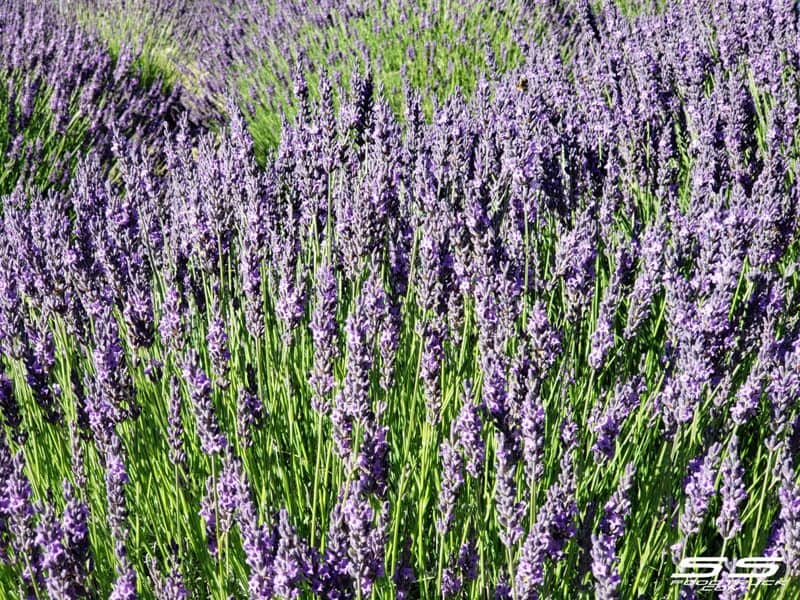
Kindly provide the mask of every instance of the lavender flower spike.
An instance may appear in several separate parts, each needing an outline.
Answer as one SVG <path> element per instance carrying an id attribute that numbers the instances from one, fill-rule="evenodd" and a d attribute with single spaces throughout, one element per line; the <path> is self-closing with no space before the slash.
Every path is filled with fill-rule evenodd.
<path id="1" fill-rule="evenodd" d="M 683 510 L 679 519 L 679 530 L 681 537 L 678 542 L 672 545 L 673 558 L 680 558 L 684 550 L 686 541 L 689 536 L 698 532 L 707 513 L 712 498 L 715 492 L 715 479 L 721 448 L 720 443 L 715 443 L 708 450 L 704 457 L 697 457 L 691 460 L 688 468 L 689 472 L 684 489 L 686 499 Z"/>
<path id="2" fill-rule="evenodd" d="M 314 343 L 314 364 L 309 378 L 313 391 L 312 406 L 318 413 L 325 414 L 329 411 L 328 400 L 328 395 L 333 388 L 334 382 L 333 370 L 334 362 L 338 356 L 338 348 L 336 344 L 337 332 L 336 314 L 337 296 L 336 278 L 330 265 L 324 264 L 319 269 L 317 273 L 316 296 L 310 326 Z"/>
<path id="3" fill-rule="evenodd" d="M 722 500 L 722 506 L 716 523 L 720 533 L 724 539 L 730 539 L 736 536 L 741 530 L 742 525 L 739 516 L 740 507 L 747 497 L 746 489 L 743 479 L 743 468 L 740 461 L 738 451 L 738 438 L 734 433 L 728 447 L 728 451 L 721 464 L 721 487 L 720 492 Z"/>
<path id="4" fill-rule="evenodd" d="M 608 600 L 620 597 L 618 590 L 621 581 L 619 571 L 618 558 L 616 552 L 617 546 L 624 533 L 625 519 L 630 513 L 631 507 L 628 495 L 630 490 L 635 470 L 633 463 L 629 463 L 625 469 L 616 490 L 604 507 L 604 515 L 600 523 L 598 533 L 592 535 L 592 571 L 595 581 L 595 595 L 597 599 Z"/>
<path id="5" fill-rule="evenodd" d="M 199 358 L 195 350 L 188 350 L 183 367 L 183 374 L 188 387 L 193 410 L 195 415 L 197 430 L 203 452 L 210 456 L 222 452 L 227 446 L 227 440 L 220 430 L 213 408 L 211 383 L 205 373 L 199 365 Z"/>

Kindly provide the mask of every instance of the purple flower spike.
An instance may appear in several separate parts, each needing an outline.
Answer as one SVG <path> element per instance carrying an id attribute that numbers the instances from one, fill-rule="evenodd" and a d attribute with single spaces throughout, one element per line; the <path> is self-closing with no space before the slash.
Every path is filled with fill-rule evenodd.
<path id="1" fill-rule="evenodd" d="M 215 378 L 215 384 L 221 389 L 226 389 L 229 383 L 228 378 L 228 372 L 231 355 L 229 348 L 228 339 L 216 292 L 215 291 L 211 322 L 209 324 L 206 340 Z"/>
<path id="2" fill-rule="evenodd" d="M 614 457 L 616 441 L 619 435 L 623 423 L 640 404 L 640 399 L 645 390 L 643 381 L 640 376 L 623 385 L 618 385 L 612 398 L 605 410 L 601 414 L 599 403 L 594 406 L 590 420 L 590 426 L 597 435 L 597 439 L 591 450 L 597 460 L 609 460 Z"/>
<path id="3" fill-rule="evenodd" d="M 744 470 L 739 459 L 738 448 L 738 437 L 734 434 L 728 446 L 727 453 L 721 464 L 721 485 L 720 492 L 722 500 L 722 506 L 716 523 L 721 535 L 725 539 L 731 539 L 736 536 L 742 527 L 739 517 L 740 505 L 748 498 L 743 478 Z"/>
<path id="4" fill-rule="evenodd" d="M 778 465 L 780 485 L 778 496 L 780 504 L 779 518 L 780 522 L 780 527 L 775 538 L 776 551 L 775 555 L 784 557 L 787 567 L 787 575 L 794 577 L 800 575 L 800 486 L 796 484 L 795 472 L 791 458 L 780 452 L 778 460 Z"/>
<path id="5" fill-rule="evenodd" d="M 410 562 L 409 551 L 407 546 L 404 550 L 392 579 L 395 585 L 395 592 L 398 600 L 409 600 L 418 596 L 417 579 L 413 567 Z"/>
<path id="6" fill-rule="evenodd" d="M 255 383 L 256 379 L 255 371 L 251 365 L 247 366 L 247 385 L 240 388 L 237 400 L 237 419 L 236 423 L 237 433 L 237 438 L 242 448 L 250 448 L 252 441 L 253 429 L 260 426 L 264 419 L 265 415 L 265 409 L 263 403 L 258 395 Z"/>
<path id="7" fill-rule="evenodd" d="M 334 363 L 339 354 L 337 343 L 337 336 L 338 330 L 336 318 L 337 296 L 337 284 L 333 270 L 328 264 L 324 264 L 317 270 L 316 296 L 311 318 L 310 326 L 314 343 L 314 364 L 309 379 L 314 395 L 312 399 L 312 406 L 319 413 L 326 414 L 329 409 L 327 397 L 333 389 L 334 383 L 334 377 L 333 373 Z"/>
<path id="8" fill-rule="evenodd" d="M 720 443 L 714 443 L 708 450 L 704 456 L 700 456 L 691 460 L 688 467 L 689 474 L 685 480 L 684 491 L 686 499 L 679 521 L 679 530 L 681 537 L 672 547 L 673 557 L 680 557 L 689 536 L 698 532 L 706 516 L 711 500 L 715 493 L 715 480 L 717 472 L 717 466 L 721 451 Z"/>
<path id="9" fill-rule="evenodd" d="M 523 534 L 522 521 L 526 508 L 525 503 L 517 501 L 517 487 L 515 481 L 516 456 L 518 452 L 515 442 L 508 435 L 498 431 L 495 436 L 495 466 L 496 476 L 494 494 L 498 522 L 501 526 L 500 539 L 505 546 L 510 549 L 520 540 Z"/>
<path id="10" fill-rule="evenodd" d="M 451 530 L 454 520 L 455 508 L 459 492 L 464 482 L 463 467 L 463 459 L 460 453 L 453 447 L 448 440 L 441 444 L 440 453 L 442 461 L 442 480 L 439 498 L 439 508 L 440 518 L 437 522 L 437 530 L 441 536 Z"/>
<path id="11" fill-rule="evenodd" d="M 184 448 L 184 430 L 182 412 L 182 404 L 181 393 L 179 383 L 177 378 L 173 376 L 170 380 L 170 392 L 168 410 L 167 435 L 169 450 L 169 456 L 171 463 L 183 469 L 186 464 L 186 456 Z"/>
<path id="12" fill-rule="evenodd" d="M 616 490 L 604 507 L 604 513 L 597 533 L 592 535 L 592 571 L 595 581 L 595 595 L 597 599 L 610 600 L 619 597 L 618 589 L 621 582 L 617 553 L 617 547 L 624 533 L 625 519 L 630 513 L 631 505 L 628 495 L 631 487 L 634 474 L 634 465 L 630 462 L 626 467 Z"/>
<path id="13" fill-rule="evenodd" d="M 161 573 L 158 565 L 155 560 L 149 559 L 148 564 L 152 579 L 155 596 L 158 600 L 189 600 L 189 592 L 184 582 L 184 579 L 177 564 L 177 558 L 172 558 L 174 564 L 169 572 L 164 577 Z"/>
<path id="14" fill-rule="evenodd" d="M 213 408 L 211 383 L 205 373 L 199 365 L 199 358 L 195 350 L 188 350 L 183 367 L 183 375 L 187 385 L 196 422 L 197 432 L 203 452 L 210 456 L 221 453 L 228 445 L 226 437 L 221 433 Z"/>
<path id="15" fill-rule="evenodd" d="M 565 544 L 576 534 L 575 519 L 577 508 L 574 497 L 576 483 L 571 460 L 571 453 L 574 447 L 569 446 L 562 460 L 561 472 L 558 479 L 547 491 L 545 502 L 538 511 L 535 521 L 523 544 L 515 577 L 515 591 L 521 598 L 538 598 L 538 590 L 544 580 L 544 565 L 546 559 L 557 561 L 563 558 Z"/>
<path id="16" fill-rule="evenodd" d="M 124 569 L 118 576 L 113 585 L 109 600 L 135 600 L 138 598 L 137 589 L 137 577 L 134 569 L 128 565 Z"/>
<path id="17" fill-rule="evenodd" d="M 485 445 L 481 433 L 483 425 L 480 415 L 480 407 L 473 402 L 471 381 L 465 381 L 464 386 L 462 407 L 452 427 L 451 436 L 457 448 L 462 454 L 466 461 L 466 469 L 470 476 L 476 479 L 480 478 L 485 456 Z"/>

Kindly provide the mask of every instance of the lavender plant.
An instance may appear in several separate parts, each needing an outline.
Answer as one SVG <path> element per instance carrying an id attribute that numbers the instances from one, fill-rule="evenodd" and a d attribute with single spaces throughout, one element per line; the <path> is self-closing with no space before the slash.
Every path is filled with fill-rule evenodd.
<path id="1" fill-rule="evenodd" d="M 425 120 L 421 93 L 406 86 L 402 120 L 391 110 L 391 91 L 377 75 L 353 73 L 351 86 L 337 95 L 319 71 L 296 69 L 291 82 L 298 113 L 273 132 L 281 141 L 265 162 L 244 115 L 230 104 L 231 122 L 216 133 L 197 134 L 186 115 L 167 131 L 156 162 L 121 120 L 110 146 L 116 169 L 109 174 L 101 140 L 95 155 L 78 159 L 74 176 L 47 188 L 37 178 L 3 196 L 0 223 L 0 482 L 0 588 L 6 596 L 149 598 L 555 598 L 700 597 L 701 586 L 670 581 L 681 559 L 694 556 L 771 556 L 786 563 L 771 585 L 740 585 L 726 567 L 717 590 L 725 597 L 793 598 L 798 587 L 798 476 L 800 337 L 798 281 L 798 19 L 792 2 L 733 3 L 687 0 L 631 16 L 611 3 L 557 2 L 534 8 L 539 29 L 519 40 L 518 65 L 475 80 L 470 96 L 450 89 Z M 341 27 L 358 45 L 361 4 L 321 4 L 304 17 L 296 35 L 329 35 L 342 14 L 355 22 Z M 478 3 L 481 22 L 503 21 L 503 8 Z M 287 5 L 261 16 L 278 21 L 297 7 Z M 234 6 L 233 17 L 244 18 L 250 3 Z M 247 66 L 253 57 L 241 54 L 229 63 Z M 135 131 L 154 125 L 146 114 Z"/>

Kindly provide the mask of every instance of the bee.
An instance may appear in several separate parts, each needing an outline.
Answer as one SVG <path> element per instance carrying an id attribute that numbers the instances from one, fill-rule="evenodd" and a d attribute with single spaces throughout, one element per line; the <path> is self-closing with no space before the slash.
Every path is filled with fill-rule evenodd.
<path id="1" fill-rule="evenodd" d="M 521 91 L 526 92 L 528 91 L 528 81 L 526 77 L 522 76 L 520 76 L 516 85 L 517 89 Z"/>

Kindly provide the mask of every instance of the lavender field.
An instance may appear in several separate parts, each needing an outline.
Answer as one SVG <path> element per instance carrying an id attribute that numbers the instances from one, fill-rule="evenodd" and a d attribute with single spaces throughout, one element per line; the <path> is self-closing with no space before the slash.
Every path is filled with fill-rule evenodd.
<path id="1" fill-rule="evenodd" d="M 229 600 L 248 599 L 779 599 L 800 598 L 800 141 L 800 7 L 792 0 L 321 0 L 2 0 L 0 12 L 0 599 Z"/>

